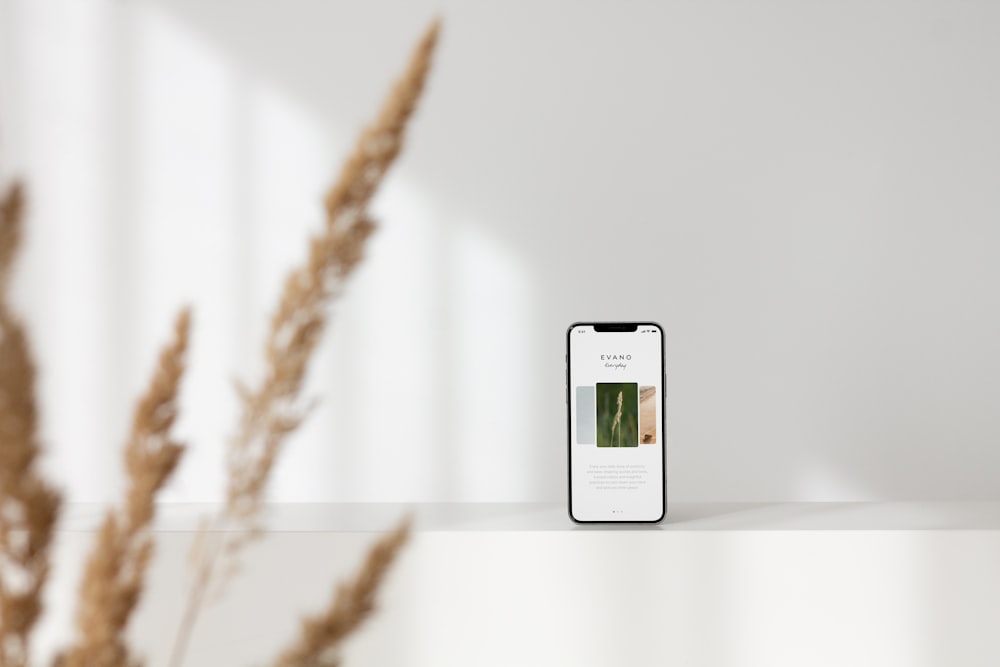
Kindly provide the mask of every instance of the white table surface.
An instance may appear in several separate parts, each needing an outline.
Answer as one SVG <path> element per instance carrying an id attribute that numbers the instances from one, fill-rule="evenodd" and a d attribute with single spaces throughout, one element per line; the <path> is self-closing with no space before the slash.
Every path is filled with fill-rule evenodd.
<path id="1" fill-rule="evenodd" d="M 583 527 L 571 523 L 562 504 L 389 504 L 277 505 L 266 508 L 265 533 L 241 558 L 241 574 L 221 599 L 202 614 L 185 667 L 265 665 L 295 631 L 301 614 L 324 607 L 338 582 L 355 569 L 378 532 L 392 526 L 407 510 L 415 513 L 417 529 L 381 591 L 378 614 L 346 645 L 346 667 L 397 665 L 412 667 L 526 666 L 841 667 L 997 667 L 1000 658 L 1000 503 L 977 503 L 874 503 L 674 504 L 665 523 L 657 526 Z M 168 505 L 160 508 L 155 555 L 144 600 L 129 632 L 151 667 L 164 667 L 186 594 L 187 555 L 206 505 Z M 104 508 L 96 505 L 69 505 L 62 521 L 45 619 L 36 635 L 39 657 L 51 656 L 71 633 L 78 578 Z"/>
<path id="2" fill-rule="evenodd" d="M 863 503 L 675 503 L 669 506 L 667 518 L 659 524 L 576 524 L 569 519 L 564 503 L 341 503 L 333 504 L 289 503 L 269 505 L 264 510 L 264 527 L 268 532 L 367 532 L 384 530 L 408 512 L 414 516 L 417 529 L 427 531 L 609 531 L 708 531 L 801 530 L 845 531 L 856 530 L 906 530 L 929 531 L 952 530 L 1000 530 L 1000 502 L 867 502 Z M 209 504 L 169 504 L 158 507 L 157 531 L 195 531 L 201 519 L 217 507 Z M 66 507 L 59 529 L 70 531 L 93 530 L 107 507 L 97 504 L 71 504 Z"/>

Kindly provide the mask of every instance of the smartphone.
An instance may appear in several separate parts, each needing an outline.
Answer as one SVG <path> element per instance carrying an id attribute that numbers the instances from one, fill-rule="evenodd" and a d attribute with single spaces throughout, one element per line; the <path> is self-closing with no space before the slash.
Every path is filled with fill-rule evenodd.
<path id="1" fill-rule="evenodd" d="M 659 324 L 651 322 L 588 322 L 572 324 L 567 331 L 567 376 L 569 495 L 569 515 L 574 522 L 660 522 L 666 514 L 665 400 L 666 388 L 663 329 Z"/>

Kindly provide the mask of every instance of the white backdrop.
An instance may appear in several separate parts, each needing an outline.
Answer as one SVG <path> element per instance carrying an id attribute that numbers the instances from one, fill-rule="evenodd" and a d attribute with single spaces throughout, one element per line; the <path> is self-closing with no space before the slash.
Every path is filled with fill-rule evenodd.
<path id="1" fill-rule="evenodd" d="M 177 502 L 220 498 L 223 447 L 235 415 L 230 377 L 255 377 L 263 328 L 284 272 L 303 254 L 307 234 L 321 223 L 320 197 L 359 127 L 371 116 L 425 24 L 438 11 L 445 20 L 444 42 L 406 151 L 375 206 L 382 227 L 313 367 L 310 390 L 323 401 L 280 464 L 271 499 L 287 501 L 558 500 L 565 494 L 564 330 L 573 320 L 642 318 L 660 320 L 667 331 L 669 472 L 672 500 L 1000 499 L 1000 224 L 1000 38 L 1000 5 L 972 2 L 524 2 L 140 0 L 0 0 L 0 172 L 27 176 L 33 201 L 29 240 L 15 287 L 39 355 L 49 467 L 78 501 L 112 499 L 121 487 L 119 453 L 132 407 L 180 303 L 195 307 L 193 366 L 184 388 L 182 432 L 193 445 L 167 497 Z"/>

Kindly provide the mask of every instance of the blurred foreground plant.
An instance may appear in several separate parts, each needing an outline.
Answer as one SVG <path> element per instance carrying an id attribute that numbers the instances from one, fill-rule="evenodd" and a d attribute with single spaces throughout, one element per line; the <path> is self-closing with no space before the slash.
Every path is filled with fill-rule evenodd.
<path id="1" fill-rule="evenodd" d="M 301 397 L 304 376 L 329 319 L 329 308 L 360 261 L 374 224 L 367 209 L 380 183 L 402 148 L 406 126 L 422 93 L 440 29 L 437 20 L 428 27 L 376 118 L 362 133 L 325 200 L 326 221 L 323 229 L 311 239 L 305 263 L 289 273 L 265 343 L 265 374 L 253 388 L 239 386 L 242 414 L 228 449 L 226 502 L 200 529 L 192 555 L 192 581 L 169 662 L 172 667 L 181 666 L 207 591 L 222 592 L 244 547 L 261 534 L 260 519 L 265 488 L 288 436 L 299 427 L 307 411 Z M 177 468 L 185 449 L 171 434 L 178 412 L 177 397 L 184 370 L 190 323 L 186 309 L 177 316 L 173 340 L 164 348 L 147 390 L 137 406 L 124 456 L 128 482 L 123 506 L 108 511 L 86 565 L 79 595 L 74 641 L 53 660 L 58 667 L 133 667 L 145 664 L 125 638 L 128 623 L 141 598 L 154 546 L 152 531 L 156 496 Z M 29 635 L 41 611 L 41 594 L 49 569 L 49 548 L 61 497 L 38 475 L 34 370 L 23 328 L 10 311 L 5 299 L 11 263 L 16 253 L 24 215 L 24 196 L 17 184 L 0 201 L 0 538 L 0 667 L 20 667 L 28 663 Z M 342 642 L 374 611 L 376 594 L 390 566 L 409 537 L 409 518 L 373 545 L 357 574 L 337 587 L 327 608 L 303 620 L 299 635 L 272 663 L 277 667 L 336 666 Z"/>
<path id="2" fill-rule="evenodd" d="M 30 633 L 42 610 L 42 591 L 48 576 L 51 540 L 61 501 L 59 493 L 41 477 L 36 459 L 41 451 L 37 430 L 38 415 L 35 400 L 35 369 L 24 327 L 6 302 L 11 270 L 21 239 L 25 205 L 23 189 L 16 183 L 8 189 L 0 202 L 0 667 L 18 667 L 28 664 Z"/>

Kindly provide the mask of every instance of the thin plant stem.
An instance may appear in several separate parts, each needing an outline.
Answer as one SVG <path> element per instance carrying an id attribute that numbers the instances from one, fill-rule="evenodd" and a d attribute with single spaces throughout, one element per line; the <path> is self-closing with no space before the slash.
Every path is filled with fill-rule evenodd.
<path id="1" fill-rule="evenodd" d="M 171 652 L 168 664 L 171 667 L 179 667 L 182 663 L 207 590 L 211 582 L 221 549 L 221 540 L 217 538 L 218 533 L 210 527 L 205 532 L 211 542 L 204 546 L 208 553 L 198 564 L 184 611 Z"/>

